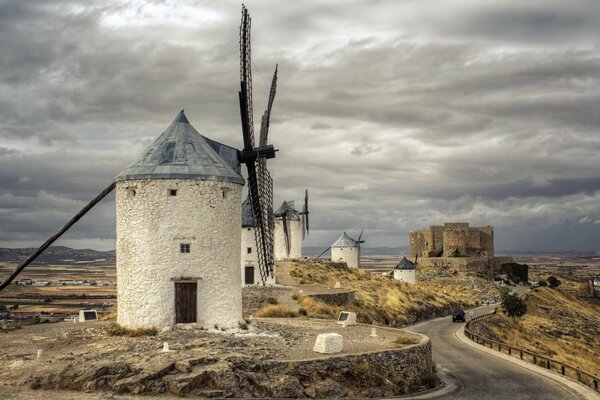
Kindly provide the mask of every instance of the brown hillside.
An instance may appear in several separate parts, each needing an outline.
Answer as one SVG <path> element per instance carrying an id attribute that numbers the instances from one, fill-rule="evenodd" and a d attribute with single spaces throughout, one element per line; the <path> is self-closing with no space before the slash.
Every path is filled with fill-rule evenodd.
<path id="1" fill-rule="evenodd" d="M 594 303 L 591 299 L 579 298 L 561 289 L 554 289 L 545 287 L 530 292 L 525 295 L 528 308 L 527 313 L 515 323 L 502 313 L 474 325 L 475 332 L 518 347 L 530 350 L 566 363 L 596 375 L 600 375 L 600 367 L 598 363 L 598 349 L 600 349 L 600 305 Z"/>
<path id="2" fill-rule="evenodd" d="M 314 293 L 315 287 L 332 288 L 337 280 L 341 283 L 342 288 L 355 291 L 355 304 L 341 307 L 330 305 L 301 294 L 295 296 L 302 307 L 307 311 L 309 316 L 330 318 L 336 317 L 341 310 L 356 311 L 361 322 L 369 323 L 373 322 L 391 326 L 401 326 L 437 316 L 448 315 L 454 307 L 472 307 L 487 299 L 497 296 L 496 288 L 490 283 L 479 278 L 459 277 L 427 280 L 412 285 L 361 270 L 348 268 L 343 264 L 321 261 L 316 262 L 294 262 L 278 263 L 277 268 L 286 272 L 286 283 L 295 285 L 296 289 Z"/>

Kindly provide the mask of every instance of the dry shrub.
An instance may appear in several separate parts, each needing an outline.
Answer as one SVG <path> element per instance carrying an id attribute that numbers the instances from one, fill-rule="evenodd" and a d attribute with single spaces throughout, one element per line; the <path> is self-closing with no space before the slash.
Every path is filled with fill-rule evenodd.
<path id="1" fill-rule="evenodd" d="M 339 307 L 333 306 L 311 297 L 299 295 L 297 299 L 298 302 L 306 312 L 309 316 L 313 317 L 326 318 L 332 318 L 337 317 L 340 310 Z"/>
<path id="2" fill-rule="evenodd" d="M 416 344 L 420 341 L 420 339 L 411 335 L 410 336 L 406 335 L 401 335 L 396 338 L 396 339 L 392 342 L 398 346 L 396 347 L 403 347 L 411 345 Z"/>
<path id="3" fill-rule="evenodd" d="M 115 321 L 117 318 L 117 313 L 115 312 L 110 312 L 108 313 L 107 313 L 100 315 L 98 319 L 101 321 Z"/>
<path id="4" fill-rule="evenodd" d="M 159 331 L 155 328 L 127 328 L 120 325 L 116 323 L 111 323 L 106 329 L 107 334 L 110 336 L 127 336 L 131 337 L 148 336 L 156 336 Z"/>
<path id="5" fill-rule="evenodd" d="M 268 305 L 257 311 L 255 315 L 258 317 L 264 317 L 283 318 L 296 317 L 297 315 L 295 312 L 287 307 L 280 305 Z"/>
<path id="6" fill-rule="evenodd" d="M 8 323 L 7 323 L 0 325 L 0 331 L 3 332 L 7 332 L 15 330 L 20 329 L 22 328 L 22 324 L 19 322 L 10 322 Z"/>

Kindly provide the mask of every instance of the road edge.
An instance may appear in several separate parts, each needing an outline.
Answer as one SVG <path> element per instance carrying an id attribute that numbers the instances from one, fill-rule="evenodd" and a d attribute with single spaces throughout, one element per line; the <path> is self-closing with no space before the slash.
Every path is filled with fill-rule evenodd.
<path id="1" fill-rule="evenodd" d="M 454 331 L 454 335 L 462 342 L 467 345 L 478 350 L 510 362 L 528 370 L 553 380 L 566 386 L 582 397 L 588 400 L 600 400 L 600 394 L 596 393 L 590 388 L 566 377 L 557 374 L 538 366 L 521 360 L 503 353 L 490 349 L 467 338 L 464 333 L 465 326 L 463 325 Z"/>

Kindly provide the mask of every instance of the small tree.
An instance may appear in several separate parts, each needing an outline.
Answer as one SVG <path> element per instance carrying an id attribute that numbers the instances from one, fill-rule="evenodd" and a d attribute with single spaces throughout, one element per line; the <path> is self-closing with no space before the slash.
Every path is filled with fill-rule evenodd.
<path id="1" fill-rule="evenodd" d="M 547 281 L 550 286 L 550 287 L 555 288 L 559 287 L 561 285 L 561 281 L 555 277 L 554 276 L 550 276 L 547 280 Z"/>
<path id="2" fill-rule="evenodd" d="M 507 316 L 511 317 L 515 322 L 517 317 L 521 317 L 526 313 L 527 309 L 527 304 L 520 298 L 515 294 L 508 294 L 503 297 L 502 302 L 502 307 Z"/>

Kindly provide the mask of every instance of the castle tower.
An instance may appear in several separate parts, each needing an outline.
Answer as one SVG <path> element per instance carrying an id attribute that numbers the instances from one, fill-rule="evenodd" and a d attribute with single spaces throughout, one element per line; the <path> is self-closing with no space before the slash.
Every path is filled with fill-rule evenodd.
<path id="1" fill-rule="evenodd" d="M 359 258 L 360 256 L 359 245 L 357 241 L 351 238 L 344 232 L 342 236 L 335 241 L 331 246 L 331 260 L 334 262 L 345 262 L 349 268 L 359 268 Z"/>
<path id="2" fill-rule="evenodd" d="M 274 213 L 274 254 L 275 260 L 283 260 L 298 259 L 302 258 L 303 227 L 299 212 L 295 210 L 293 202 L 284 201 L 280 207 Z"/>
<path id="3" fill-rule="evenodd" d="M 117 176 L 116 183 L 118 323 L 127 327 L 171 327 L 177 323 L 195 323 L 199 326 L 237 327 L 242 315 L 240 261 L 241 191 L 244 181 L 239 172 L 237 150 L 213 141 L 199 134 L 190 124 L 182 111 L 164 133 L 144 151 L 140 158 Z"/>
<path id="4" fill-rule="evenodd" d="M 259 268 L 255 232 L 255 223 L 250 199 L 247 197 L 242 204 L 242 217 L 241 240 L 241 271 L 242 285 L 262 284 Z M 275 285 L 275 277 L 268 277 L 264 283 L 267 285 Z"/>

